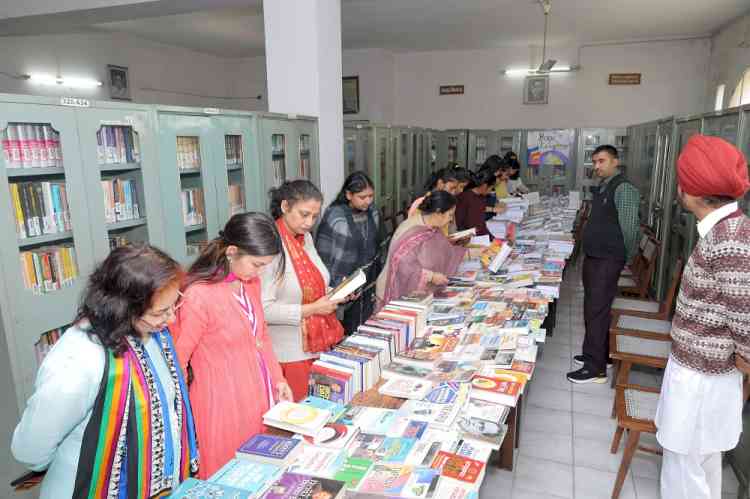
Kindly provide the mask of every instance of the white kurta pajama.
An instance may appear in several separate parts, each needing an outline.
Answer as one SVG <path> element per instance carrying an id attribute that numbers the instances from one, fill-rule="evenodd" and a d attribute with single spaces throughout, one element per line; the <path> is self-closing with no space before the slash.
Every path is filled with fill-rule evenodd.
<path id="1" fill-rule="evenodd" d="M 664 450 L 661 477 L 661 499 L 721 499 L 721 452 L 733 449 L 737 445 L 742 428 L 742 374 L 735 369 L 723 374 L 708 374 L 681 364 L 674 356 L 670 356 L 664 376 L 655 421 L 657 428 L 657 439 Z M 719 221 L 736 211 L 738 204 L 732 203 L 711 213 L 698 223 L 699 237 L 704 238 Z M 685 272 L 690 272 L 690 265 Z"/>

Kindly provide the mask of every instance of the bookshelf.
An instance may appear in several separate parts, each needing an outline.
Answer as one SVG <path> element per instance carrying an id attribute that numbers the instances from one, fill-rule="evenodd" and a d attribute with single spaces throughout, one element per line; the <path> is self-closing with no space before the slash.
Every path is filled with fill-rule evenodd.
<path id="1" fill-rule="evenodd" d="M 258 128 L 260 163 L 263 167 L 262 174 L 264 180 L 263 199 L 263 204 L 267 209 L 268 201 L 267 193 L 270 189 L 279 185 L 286 180 L 305 178 L 320 186 L 320 178 L 318 156 L 318 134 L 317 121 L 311 117 L 270 113 L 263 113 L 258 116 Z"/>
<path id="2" fill-rule="evenodd" d="M 442 132 L 442 136 L 438 148 L 438 161 L 441 167 L 445 166 L 449 163 L 457 162 L 460 167 L 469 168 L 473 166 L 468 164 L 467 150 L 468 148 L 468 130 L 447 130 Z"/>
<path id="3" fill-rule="evenodd" d="M 498 143 L 497 142 L 497 134 L 491 130 L 470 130 L 468 134 L 468 164 L 470 169 L 477 170 L 486 160 L 491 154 L 497 154 Z"/>
<path id="4" fill-rule="evenodd" d="M 428 172 L 430 176 L 440 168 L 438 162 L 438 132 L 435 130 L 427 130 L 428 144 L 428 161 L 429 159 Z"/>
<path id="5" fill-rule="evenodd" d="M 399 149 L 398 160 L 395 170 L 398 174 L 396 194 L 397 204 L 396 208 L 398 212 L 410 201 L 410 190 L 411 186 L 410 182 L 411 172 L 411 157 L 410 153 L 411 145 L 411 135 L 407 128 L 392 128 L 393 132 L 397 134 L 398 138 L 398 151 Z"/>

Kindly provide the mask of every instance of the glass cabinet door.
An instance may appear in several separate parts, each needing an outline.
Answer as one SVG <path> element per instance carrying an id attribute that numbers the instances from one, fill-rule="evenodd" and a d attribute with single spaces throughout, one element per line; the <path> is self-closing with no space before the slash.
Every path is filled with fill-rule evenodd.
<path id="1" fill-rule="evenodd" d="M 308 134 L 300 134 L 299 139 L 299 177 L 311 180 L 311 136 Z"/>
<path id="2" fill-rule="evenodd" d="M 230 217 L 236 214 L 246 212 L 245 197 L 245 178 L 243 160 L 244 154 L 243 139 L 242 135 L 236 134 L 224 134 L 225 154 L 225 166 L 227 171 L 228 181 L 228 192 L 229 214 Z"/>

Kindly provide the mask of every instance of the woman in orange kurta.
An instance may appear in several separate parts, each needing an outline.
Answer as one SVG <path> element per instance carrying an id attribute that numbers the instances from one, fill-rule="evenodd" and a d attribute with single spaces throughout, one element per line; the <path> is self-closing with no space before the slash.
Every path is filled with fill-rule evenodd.
<path id="1" fill-rule="evenodd" d="M 238 447 L 252 436 L 263 431 L 262 415 L 279 400 L 291 400 L 292 396 L 268 336 L 261 298 L 261 287 L 258 274 L 280 254 L 279 272 L 283 273 L 284 260 L 281 240 L 275 224 L 268 216 L 258 213 L 247 213 L 233 216 L 216 239 L 212 240 L 190 269 L 185 286 L 183 303 L 177 314 L 176 350 L 184 369 L 190 366 L 192 377 L 190 392 L 201 455 L 199 478 L 206 479 L 233 457 Z"/>

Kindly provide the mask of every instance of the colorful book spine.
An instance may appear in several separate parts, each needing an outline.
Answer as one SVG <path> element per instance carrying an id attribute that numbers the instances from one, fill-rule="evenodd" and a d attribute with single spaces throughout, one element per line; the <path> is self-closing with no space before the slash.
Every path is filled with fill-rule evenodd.
<path id="1" fill-rule="evenodd" d="M 28 251 L 21 251 L 20 256 L 21 269 L 24 286 L 35 294 L 48 293 L 71 285 L 78 276 L 75 249 L 71 244 L 57 246 L 43 247 Z"/>
<path id="2" fill-rule="evenodd" d="M 70 229 L 68 204 L 65 184 L 60 182 L 23 182 L 9 184 L 13 209 L 16 220 L 16 228 L 19 239 L 38 236 L 45 234 L 53 234 L 62 232 Z"/>

